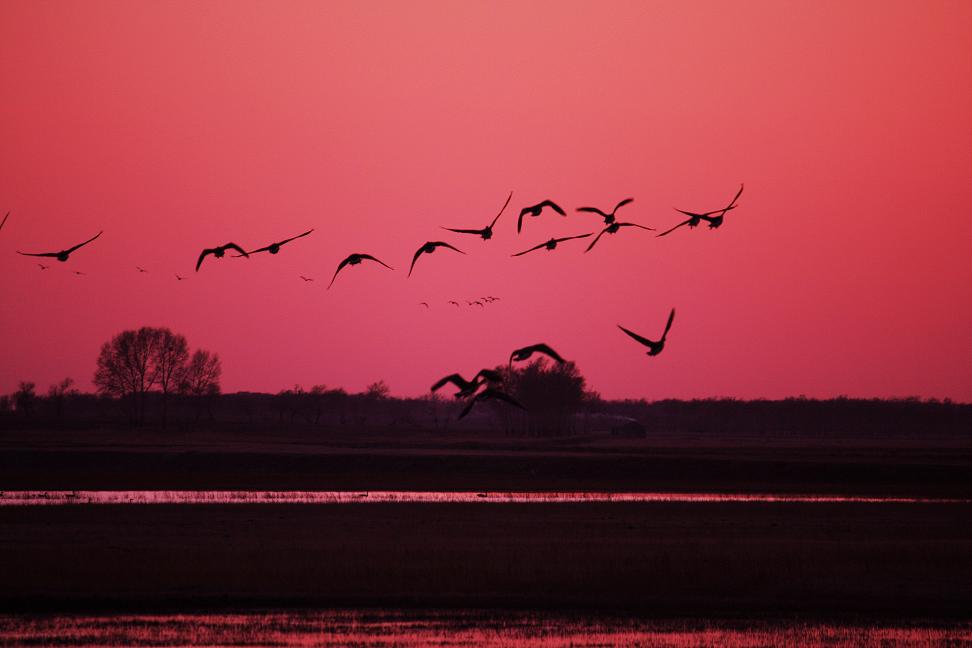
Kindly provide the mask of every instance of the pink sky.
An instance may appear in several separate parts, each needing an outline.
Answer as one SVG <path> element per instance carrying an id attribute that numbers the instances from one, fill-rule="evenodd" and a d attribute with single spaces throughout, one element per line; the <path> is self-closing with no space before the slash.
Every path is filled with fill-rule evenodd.
<path id="1" fill-rule="evenodd" d="M 972 400 L 972 181 L 972 2 L 616 2 L 288 2 L 5 2 L 0 4 L 0 213 L 13 212 L 0 234 L 0 393 L 30 379 L 42 389 L 68 375 L 89 390 L 99 345 L 116 332 L 141 325 L 168 326 L 224 359 L 223 389 L 271 391 L 320 383 L 355 391 L 382 377 L 400 395 L 421 395 L 438 376 L 503 363 L 513 348 L 545 340 L 576 364 L 605 397 L 922 396 Z M 683 229 L 661 240 L 644 231 L 623 231 L 584 255 L 582 241 L 512 260 L 509 255 L 550 238 L 598 230 L 599 219 L 572 210 L 635 197 L 621 217 L 661 229 L 679 221 L 672 208 L 713 209 L 728 201 L 742 181 L 747 189 L 720 231 Z M 233 240 L 251 249 L 314 227 L 316 232 L 271 256 L 211 261 L 192 272 L 199 249 Z M 650 359 L 615 324 L 657 337 L 672 306 L 679 311 L 664 354 Z M 102 238 L 46 272 L 14 251 L 58 250 L 101 231 Z M 489 242 L 439 230 L 439 226 L 484 227 L 512 189 L 514 198 Z M 550 197 L 569 209 L 568 219 L 546 214 L 514 232 L 518 208 Z M 331 291 L 324 290 L 337 263 L 351 252 L 372 252 L 397 270 L 364 265 L 344 270 Z M 411 280 L 405 276 L 415 248 L 429 239 L 451 241 L 468 255 L 440 252 L 419 260 Z M 446 304 L 488 294 L 503 298 L 484 310 Z"/>

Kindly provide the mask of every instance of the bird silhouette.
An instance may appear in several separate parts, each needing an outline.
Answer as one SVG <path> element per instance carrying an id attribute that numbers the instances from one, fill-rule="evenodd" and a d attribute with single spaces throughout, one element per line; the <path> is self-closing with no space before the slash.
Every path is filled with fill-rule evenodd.
<path id="1" fill-rule="evenodd" d="M 550 208 L 562 216 L 566 216 L 565 211 L 557 204 L 550 200 L 546 200 L 533 206 L 524 207 L 520 212 L 517 225 L 517 233 L 521 231 L 524 216 L 529 215 L 533 217 L 539 217 L 544 208 L 548 207 Z"/>
<path id="2" fill-rule="evenodd" d="M 429 304 L 426 302 L 420 302 L 419 305 L 422 305 L 429 309 L 431 308 Z"/>
<path id="3" fill-rule="evenodd" d="M 180 274 L 175 274 L 175 279 L 176 277 L 177 281 L 183 281 L 184 279 L 185 278 L 179 275 Z"/>
<path id="4" fill-rule="evenodd" d="M 504 376 L 498 371 L 484 368 L 479 371 L 473 379 L 474 382 L 482 378 L 485 383 L 498 384 L 504 382 Z"/>
<path id="5" fill-rule="evenodd" d="M 6 222 L 10 214 L 9 210 L 5 215 L 2 222 L 0 222 L 0 229 L 1 231 Z"/>
<path id="6" fill-rule="evenodd" d="M 457 419 L 461 419 L 468 415 L 476 403 L 483 402 L 489 400 L 497 400 L 505 402 L 522 410 L 527 409 L 513 398 L 504 392 L 491 388 L 487 389 L 475 395 L 468 403 Z"/>
<path id="7" fill-rule="evenodd" d="M 478 300 L 474 300 L 474 301 L 467 302 L 468 305 L 478 305 L 483 308 L 485 307 L 482 301 Z"/>
<path id="8" fill-rule="evenodd" d="M 281 246 L 296 239 L 307 236 L 315 230 L 312 229 L 293 237 L 288 238 L 282 241 L 276 242 L 255 250 L 249 252 L 248 255 L 256 254 L 262 252 L 268 252 L 271 254 L 275 254 L 279 253 Z M 245 255 L 233 255 L 237 257 Z"/>
<path id="9" fill-rule="evenodd" d="M 61 262 L 66 262 L 71 254 L 78 249 L 90 243 L 100 237 L 103 231 L 84 242 L 64 250 L 58 252 L 38 253 L 25 253 L 17 251 L 20 254 L 25 256 L 44 257 L 52 257 Z"/>
<path id="10" fill-rule="evenodd" d="M 579 207 L 576 211 L 581 212 L 594 213 L 603 217 L 605 225 L 615 222 L 615 215 L 617 210 L 623 206 L 633 202 L 634 198 L 626 198 L 618 203 L 610 213 L 607 213 L 595 207 Z"/>
<path id="11" fill-rule="evenodd" d="M 533 345 L 514 350 L 511 354 L 509 363 L 511 367 L 514 361 L 523 361 L 529 359 L 535 353 L 541 353 L 553 359 L 559 364 L 563 364 L 565 361 L 561 356 L 548 345 L 544 343 L 539 343 Z"/>
<path id="12" fill-rule="evenodd" d="M 451 300 L 449 300 L 448 303 L 457 306 L 455 307 L 460 307 L 460 305 L 457 301 Z"/>
<path id="13" fill-rule="evenodd" d="M 408 276 L 409 278 L 414 268 L 415 263 L 422 254 L 431 254 L 439 247 L 446 247 L 462 254 L 466 254 L 464 252 L 447 243 L 439 241 L 433 242 L 429 241 L 422 245 L 415 253 L 409 271 Z"/>
<path id="14" fill-rule="evenodd" d="M 138 272 L 141 273 L 147 273 L 148 271 L 144 269 L 139 266 L 135 266 Z"/>
<path id="15" fill-rule="evenodd" d="M 555 250 L 558 244 L 565 241 L 576 239 L 586 238 L 592 236 L 592 232 L 586 234 L 560 238 L 552 238 L 545 242 L 521 252 L 510 255 L 516 257 L 524 255 L 528 253 L 542 248 L 546 248 L 549 251 Z"/>
<path id="16" fill-rule="evenodd" d="M 310 278 L 303 275 L 299 275 L 300 278 L 305 282 L 312 282 L 315 280 L 312 278 Z"/>
<path id="17" fill-rule="evenodd" d="M 506 201 L 500 211 L 489 225 L 482 229 L 463 229 L 443 227 L 446 230 L 458 233 L 479 235 L 484 240 L 488 240 L 492 238 L 493 233 L 493 229 L 498 219 L 510 202 L 513 192 L 511 191 Z"/>
<path id="18" fill-rule="evenodd" d="M 649 227 L 633 223 L 623 222 L 617 222 L 617 221 L 610 224 L 603 229 L 585 251 L 585 253 L 589 252 L 596 244 L 605 233 L 610 234 L 614 234 L 619 231 L 620 228 L 625 227 L 636 227 L 647 230 L 654 231 L 654 228 Z"/>
<path id="19" fill-rule="evenodd" d="M 655 356 L 662 352 L 665 345 L 667 335 L 672 325 L 675 314 L 675 309 L 673 308 L 670 313 L 667 323 L 662 336 L 658 341 L 653 341 L 643 337 L 619 325 L 618 326 L 622 331 L 635 340 L 643 345 L 649 347 L 648 356 Z"/>
<path id="20" fill-rule="evenodd" d="M 454 395 L 456 399 L 472 395 L 479 388 L 478 376 L 471 381 L 466 380 L 459 373 L 454 373 L 443 377 L 431 386 L 431 391 L 435 392 L 450 382 L 459 389 Z"/>
<path id="21" fill-rule="evenodd" d="M 679 213 L 689 216 L 689 218 L 662 233 L 656 236 L 660 237 L 665 236 L 686 225 L 690 228 L 694 228 L 700 225 L 702 220 L 708 221 L 710 230 L 721 226 L 726 212 L 730 211 L 736 207 L 735 203 L 743 191 L 744 185 L 741 184 L 740 189 L 727 207 L 721 209 L 700 213 L 691 212 L 675 208 Z"/>
<path id="22" fill-rule="evenodd" d="M 216 258 L 222 258 L 225 254 L 226 250 L 232 249 L 242 253 L 238 256 L 249 257 L 248 253 L 244 251 L 241 247 L 234 243 L 231 242 L 226 244 L 212 248 L 203 249 L 197 261 L 195 269 L 197 273 L 206 256 L 211 254 Z"/>
<path id="23" fill-rule="evenodd" d="M 77 271 L 73 271 L 73 274 L 80 276 L 85 276 L 88 274 L 83 272 Z"/>
<path id="24" fill-rule="evenodd" d="M 339 263 L 330 283 L 329 282 L 328 290 L 330 289 L 339 273 L 345 266 L 352 265 L 358 265 L 364 260 L 368 260 L 376 262 L 389 269 L 393 270 L 395 269 L 371 255 L 360 253 L 353 253 Z"/>
<path id="25" fill-rule="evenodd" d="M 50 266 L 45 265 L 40 263 L 38 263 L 39 268 L 43 271 L 43 270 L 47 270 Z"/>

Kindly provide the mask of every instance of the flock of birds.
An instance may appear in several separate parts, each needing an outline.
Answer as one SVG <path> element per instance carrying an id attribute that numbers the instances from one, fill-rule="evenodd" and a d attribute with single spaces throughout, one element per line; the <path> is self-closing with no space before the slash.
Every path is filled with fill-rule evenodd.
<path id="1" fill-rule="evenodd" d="M 526 408 L 501 389 L 504 375 L 494 370 L 482 369 L 469 381 L 457 373 L 446 376 L 431 386 L 433 393 L 450 383 L 456 387 L 455 398 L 468 400 L 458 418 L 465 418 L 476 404 L 486 401 L 500 401 L 521 409 Z M 617 211 L 632 202 L 634 198 L 624 198 L 608 213 L 596 207 L 578 207 L 577 212 L 597 215 L 603 219 L 603 228 L 599 231 L 551 239 L 511 255 L 516 258 L 541 249 L 552 251 L 565 242 L 594 237 L 584 251 L 589 253 L 606 234 L 614 235 L 623 228 L 637 228 L 650 231 L 655 229 L 643 224 L 617 221 Z M 247 258 L 260 253 L 278 254 L 283 246 L 314 233 L 313 229 L 250 251 L 233 242 L 201 250 L 196 262 L 195 271 L 199 271 L 207 257 L 221 259 L 231 250 L 237 258 Z M 741 186 L 726 207 L 704 212 L 692 212 L 676 208 L 686 219 L 656 236 L 664 237 L 685 226 L 693 230 L 705 222 L 711 230 L 722 226 L 726 214 L 736 208 L 745 185 Z M 619 325 L 619 329 L 633 340 L 646 347 L 648 356 L 655 356 L 662 352 L 676 314 L 672 308 L 660 339 L 652 340 Z M 567 361 L 546 343 L 540 343 L 514 350 L 509 357 L 509 366 L 527 360 L 537 354 L 545 355 L 560 366 Z M 517 221 L 517 234 L 522 232 L 525 217 L 538 218 L 548 210 L 566 218 L 566 210 L 550 199 L 521 208 Z M 340 261 L 327 288 L 332 287 L 342 270 L 369 261 L 394 272 L 394 268 L 371 254 L 355 252 Z M 478 236 L 484 241 L 492 240 L 495 225 L 513 198 L 511 191 L 503 206 L 489 224 L 482 228 L 441 228 L 454 233 Z M 76 245 L 54 252 L 16 252 L 24 256 L 53 259 L 66 263 L 72 254 L 98 239 L 103 232 L 99 233 Z M 446 241 L 428 241 L 419 247 L 413 255 L 407 277 L 411 276 L 419 259 L 442 248 L 460 254 L 467 254 Z M 487 296 L 474 300 L 465 300 L 467 305 L 484 307 L 500 298 L 492 296 Z M 10 217 L 8 211 L 0 223 L 0 231 Z M 299 275 L 304 282 L 313 282 L 314 278 Z M 449 300 L 448 304 L 460 307 L 459 301 Z M 147 273 L 146 269 L 136 266 L 138 273 Z M 186 278 L 176 273 L 175 278 L 181 282 Z M 425 308 L 432 308 L 428 302 L 419 302 Z M 49 266 L 39 263 L 41 270 L 46 270 Z M 85 273 L 74 271 L 78 276 Z"/>

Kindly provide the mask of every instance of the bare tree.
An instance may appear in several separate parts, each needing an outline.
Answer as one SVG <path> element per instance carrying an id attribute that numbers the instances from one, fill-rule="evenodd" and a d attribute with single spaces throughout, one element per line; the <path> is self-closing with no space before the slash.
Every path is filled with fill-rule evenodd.
<path id="1" fill-rule="evenodd" d="M 13 394 L 13 398 L 15 410 L 26 418 L 30 418 L 33 412 L 36 399 L 35 388 L 35 383 L 25 381 L 21 381 L 18 385 L 18 390 Z"/>
<path id="2" fill-rule="evenodd" d="M 159 336 L 157 329 L 143 327 L 137 330 L 128 330 L 118 334 L 102 346 L 98 359 L 94 382 L 100 393 L 129 400 L 131 404 L 131 416 L 133 423 L 139 424 L 144 420 L 145 395 L 152 387 L 157 377 L 153 364 L 153 360 Z"/>
<path id="3" fill-rule="evenodd" d="M 220 386 L 219 382 L 222 370 L 219 355 L 205 350 L 199 349 L 194 352 L 182 375 L 179 387 L 180 393 L 193 397 L 195 404 L 195 417 L 198 421 L 203 404 L 211 408 L 211 399 L 220 393 Z"/>
<path id="4" fill-rule="evenodd" d="M 71 390 L 75 380 L 69 377 L 64 379 L 59 383 L 50 386 L 48 392 L 48 402 L 53 406 L 56 418 L 60 420 L 63 416 L 65 397 L 68 395 L 77 394 L 77 390 Z"/>
<path id="5" fill-rule="evenodd" d="M 167 425 L 167 410 L 169 394 L 177 389 L 181 382 L 189 360 L 188 345 L 185 337 L 179 334 L 175 334 L 167 328 L 156 329 L 157 338 L 153 362 L 153 380 L 159 386 L 162 396 L 162 427 Z"/>

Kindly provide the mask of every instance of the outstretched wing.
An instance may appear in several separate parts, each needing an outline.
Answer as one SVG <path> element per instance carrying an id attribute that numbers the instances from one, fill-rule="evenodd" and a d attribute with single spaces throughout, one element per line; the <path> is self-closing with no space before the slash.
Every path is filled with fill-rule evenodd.
<path id="1" fill-rule="evenodd" d="M 338 274 L 350 261 L 353 255 L 348 257 L 339 263 L 330 283 L 328 284 L 328 291 L 333 284 Z"/>
<path id="2" fill-rule="evenodd" d="M 414 268 L 414 266 L 417 260 L 422 254 L 426 245 L 424 243 L 416 252 L 413 257 L 408 275 L 409 278 Z"/>
<path id="3" fill-rule="evenodd" d="M 527 410 L 525 407 L 513 398 L 504 392 L 494 389 L 487 389 L 480 395 L 484 398 L 491 398 L 503 401 L 523 410 Z"/>
<path id="4" fill-rule="evenodd" d="M 241 248 L 241 247 L 234 243 L 228 243 L 221 247 L 225 249 L 232 249 L 240 252 L 240 255 L 244 257 L 249 257 L 249 254 Z"/>
<path id="5" fill-rule="evenodd" d="M 17 250 L 17 253 L 25 256 L 42 257 L 57 257 L 59 253 L 24 253 Z"/>
<path id="6" fill-rule="evenodd" d="M 609 228 L 606 228 L 602 230 L 586 249 L 585 253 L 589 252 L 596 244 L 603 235 L 603 234 L 607 232 Z"/>
<path id="7" fill-rule="evenodd" d="M 516 257 L 524 255 L 532 251 L 545 247 L 548 244 L 545 242 L 530 248 L 524 251 L 510 255 L 513 257 Z"/>
<path id="8" fill-rule="evenodd" d="M 483 235 L 482 234 L 484 230 L 476 229 L 463 229 L 443 227 L 441 228 L 452 232 L 458 233 L 479 235 Z"/>
<path id="9" fill-rule="evenodd" d="M 512 197 L 513 192 L 511 191 L 506 201 L 501 209 L 491 223 L 489 227 L 492 228 L 495 224 L 500 216 L 505 210 L 509 203 Z"/>
<path id="10" fill-rule="evenodd" d="M 666 236 L 679 228 L 690 223 L 692 219 L 687 219 L 668 230 L 656 236 L 661 237 Z"/>
<path id="11" fill-rule="evenodd" d="M 626 198 L 618 203 L 615 207 L 613 211 L 614 212 L 615 212 L 620 208 L 632 202 L 633 202 L 634 198 Z"/>
<path id="12" fill-rule="evenodd" d="M 606 218 L 610 215 L 595 207 L 581 207 L 576 209 L 576 211 L 581 212 L 594 213 Z"/>
<path id="13" fill-rule="evenodd" d="M 562 216 L 566 216 L 565 211 L 558 205 L 551 200 L 545 200 L 538 206 L 543 207 L 549 207 Z"/>
<path id="14" fill-rule="evenodd" d="M 435 242 L 431 242 L 434 247 L 445 247 L 453 250 L 462 254 L 466 253 L 453 246 L 448 243 L 440 241 Z"/>
<path id="15" fill-rule="evenodd" d="M 206 256 L 215 252 L 215 249 L 204 249 L 201 253 L 197 261 L 195 270 L 198 272 L 202 262 Z"/>
<path id="16" fill-rule="evenodd" d="M 2 229 L 6 222 L 10 214 L 9 210 L 4 217 L 3 221 L 1 222 L 0 223 L 0 229 Z"/>
<path id="17" fill-rule="evenodd" d="M 503 382 L 503 377 L 501 373 L 495 370 L 489 369 L 481 369 L 476 375 L 473 380 L 476 381 L 481 377 L 491 382 Z"/>
<path id="18" fill-rule="evenodd" d="M 432 385 L 431 390 L 433 393 L 448 383 L 452 383 L 461 390 L 468 386 L 468 383 L 458 374 L 452 374 L 444 377 Z"/>
<path id="19" fill-rule="evenodd" d="M 524 216 L 531 212 L 532 208 L 530 207 L 524 207 L 521 211 L 518 218 L 517 227 L 517 231 L 518 235 L 521 232 L 522 224 Z"/>
<path id="20" fill-rule="evenodd" d="M 673 308 L 670 313 L 667 323 L 662 336 L 662 340 L 666 340 L 665 339 L 672 325 L 674 319 L 675 313 L 675 309 Z"/>
<path id="21" fill-rule="evenodd" d="M 278 246 L 281 246 L 289 242 L 299 238 L 304 237 L 308 235 L 314 231 L 314 228 L 303 233 L 293 237 L 284 240 L 277 243 Z"/>
<path id="22" fill-rule="evenodd" d="M 103 231 L 100 231 L 99 233 L 91 238 L 68 249 L 63 252 L 69 254 L 95 240 L 102 235 Z"/>
<path id="23" fill-rule="evenodd" d="M 555 360 L 558 364 L 562 364 L 566 361 L 554 350 L 548 345 L 544 343 L 540 343 L 532 347 L 534 351 L 545 354 Z"/>
<path id="24" fill-rule="evenodd" d="M 555 239 L 558 243 L 575 239 L 587 238 L 593 235 L 593 233 L 587 233 L 587 234 L 571 236 Z"/>
<path id="25" fill-rule="evenodd" d="M 619 325 L 617 327 L 629 336 L 641 344 L 649 347 L 654 346 L 656 342 L 643 337 Z"/>
<path id="26" fill-rule="evenodd" d="M 480 395 L 470 399 L 468 403 L 464 408 L 458 417 L 458 419 L 464 418 L 471 410 L 477 401 L 481 400 Z"/>
<path id="27" fill-rule="evenodd" d="M 655 231 L 655 228 L 653 228 L 634 223 L 626 222 L 622 223 L 617 223 L 617 227 L 625 227 L 632 226 L 651 231 Z"/>
<path id="28" fill-rule="evenodd" d="M 741 182 L 740 188 L 737 193 L 727 207 L 725 211 L 732 209 L 736 206 L 736 202 L 742 193 L 745 185 Z"/>
<path id="29" fill-rule="evenodd" d="M 359 254 L 358 256 L 362 259 L 366 259 L 374 261 L 378 263 L 391 270 L 395 269 L 386 264 L 375 257 L 371 255 L 367 254 Z"/>

